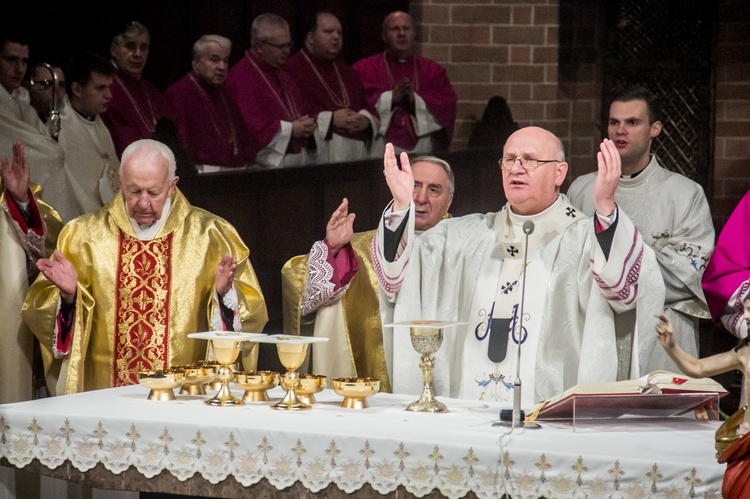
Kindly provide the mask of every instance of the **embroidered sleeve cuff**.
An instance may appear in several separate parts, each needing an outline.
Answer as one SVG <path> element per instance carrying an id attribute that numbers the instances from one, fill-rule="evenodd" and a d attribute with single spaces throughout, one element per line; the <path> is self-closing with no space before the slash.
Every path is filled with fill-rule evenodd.
<path id="1" fill-rule="evenodd" d="M 332 255 L 331 248 L 327 240 L 325 238 L 323 242 L 326 246 L 327 250 L 326 263 L 331 266 L 333 272 L 330 279 L 335 291 L 344 286 L 347 286 L 358 270 L 358 263 L 353 249 L 350 243 L 348 243 L 338 251 L 336 255 Z"/>
<path id="2" fill-rule="evenodd" d="M 58 302 L 55 326 L 52 339 L 52 348 L 54 357 L 58 359 L 69 355 L 72 336 L 72 332 L 75 316 L 76 302 L 69 304 L 63 303 L 61 299 L 58 299 Z"/>

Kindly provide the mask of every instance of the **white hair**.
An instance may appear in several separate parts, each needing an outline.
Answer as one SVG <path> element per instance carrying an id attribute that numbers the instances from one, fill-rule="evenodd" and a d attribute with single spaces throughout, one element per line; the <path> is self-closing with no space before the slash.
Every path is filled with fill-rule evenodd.
<path id="1" fill-rule="evenodd" d="M 232 43 L 231 40 L 223 36 L 215 34 L 202 35 L 195 43 L 193 46 L 193 60 L 198 60 L 205 50 L 209 43 L 217 43 L 222 48 L 231 52 Z"/>
<path id="2" fill-rule="evenodd" d="M 168 146 L 158 141 L 150 139 L 142 139 L 134 142 L 127 146 L 121 156 L 121 164 L 123 168 L 126 168 L 129 160 L 133 157 L 143 157 L 146 159 L 150 159 L 156 156 L 160 156 L 168 162 L 168 171 L 170 180 L 176 176 L 176 162 L 174 154 Z"/>

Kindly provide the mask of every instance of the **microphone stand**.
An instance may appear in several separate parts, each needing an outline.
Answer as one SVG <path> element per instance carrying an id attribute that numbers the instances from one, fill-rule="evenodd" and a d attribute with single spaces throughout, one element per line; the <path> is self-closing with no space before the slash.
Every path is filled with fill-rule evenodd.
<path id="1" fill-rule="evenodd" d="M 522 386 L 520 374 L 521 353 L 521 349 L 523 330 L 524 304 L 525 298 L 526 272 L 529 235 L 534 232 L 535 226 L 531 220 L 527 220 L 523 225 L 523 231 L 525 235 L 525 241 L 522 274 L 522 282 L 520 306 L 520 312 L 518 324 L 518 343 L 517 354 L 516 375 L 513 384 L 514 395 L 513 402 L 512 417 L 510 423 L 511 431 L 516 428 L 540 428 L 540 424 L 533 422 L 524 422 L 523 412 L 521 409 L 521 394 Z M 507 409 L 501 412 L 501 419 L 500 424 L 504 426 L 508 426 L 507 415 Z M 503 417 L 505 411 L 506 417 Z"/>
<path id="2" fill-rule="evenodd" d="M 534 223 L 530 220 L 523 223 L 523 230 L 525 234 L 525 240 L 522 275 L 522 282 L 520 306 L 520 311 L 517 355 L 516 374 L 514 381 L 514 401 L 512 417 L 512 429 L 521 426 L 523 422 L 521 416 L 521 393 L 522 385 L 520 375 L 521 349 L 523 330 L 524 308 L 526 280 L 526 272 L 529 236 L 534 230 Z"/>

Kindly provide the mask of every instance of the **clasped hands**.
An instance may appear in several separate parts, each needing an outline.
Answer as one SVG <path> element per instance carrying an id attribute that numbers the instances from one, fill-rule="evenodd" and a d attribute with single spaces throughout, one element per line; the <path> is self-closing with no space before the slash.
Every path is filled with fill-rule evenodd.
<path id="1" fill-rule="evenodd" d="M 333 125 L 338 128 L 346 130 L 351 133 L 356 133 L 367 129 L 369 122 L 365 116 L 347 108 L 342 108 L 332 112 Z"/>

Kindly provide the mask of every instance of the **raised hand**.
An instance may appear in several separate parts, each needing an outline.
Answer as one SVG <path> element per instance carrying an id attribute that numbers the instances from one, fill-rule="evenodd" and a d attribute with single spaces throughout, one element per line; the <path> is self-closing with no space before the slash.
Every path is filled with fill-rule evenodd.
<path id="1" fill-rule="evenodd" d="M 657 314 L 656 317 L 660 319 L 661 323 L 657 324 L 655 329 L 658 338 L 663 347 L 668 351 L 674 349 L 675 345 L 674 333 L 671 321 L 665 314 Z"/>
<path id="2" fill-rule="evenodd" d="M 7 191 L 16 202 L 25 203 L 29 201 L 29 163 L 23 145 L 19 142 L 15 142 L 12 147 L 13 155 L 13 163 L 9 164 L 8 158 L 4 156 L 0 159 L 0 173 Z"/>
<path id="3" fill-rule="evenodd" d="M 348 201 L 345 197 L 342 202 L 332 215 L 326 227 L 326 239 L 331 249 L 332 255 L 335 256 L 342 247 L 349 243 L 353 234 L 353 223 L 356 215 L 353 213 L 348 213 Z"/>
<path id="4" fill-rule="evenodd" d="M 598 172 L 592 193 L 592 199 L 596 209 L 597 214 L 604 216 L 610 215 L 615 209 L 614 195 L 621 175 L 621 158 L 613 141 L 609 139 L 604 139 L 600 145 L 600 150 L 597 154 Z"/>
<path id="5" fill-rule="evenodd" d="M 393 210 L 395 212 L 406 210 L 410 205 L 414 189 L 414 179 L 408 156 L 404 151 L 400 154 L 401 165 L 401 169 L 399 169 L 393 145 L 389 143 L 386 145 L 384 159 L 384 174 L 392 196 L 394 201 Z"/>
<path id="6" fill-rule="evenodd" d="M 218 294 L 222 297 L 232 288 L 234 278 L 237 267 L 237 257 L 226 253 L 222 258 L 217 267 L 215 282 L 215 286 Z"/>
<path id="7" fill-rule="evenodd" d="M 59 250 L 55 250 L 51 259 L 38 259 L 37 266 L 41 273 L 55 285 L 60 291 L 61 299 L 66 303 L 72 303 L 76 297 L 77 279 L 77 273 L 75 268 Z"/>

